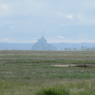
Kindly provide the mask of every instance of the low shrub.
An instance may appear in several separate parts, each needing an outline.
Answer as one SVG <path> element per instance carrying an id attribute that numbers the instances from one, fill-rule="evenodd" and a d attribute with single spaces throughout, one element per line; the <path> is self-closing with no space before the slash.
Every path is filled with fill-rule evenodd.
<path id="1" fill-rule="evenodd" d="M 57 87 L 52 87 L 50 88 L 44 89 L 36 93 L 38 94 L 35 95 L 69 95 L 69 92 L 63 88 Z"/>

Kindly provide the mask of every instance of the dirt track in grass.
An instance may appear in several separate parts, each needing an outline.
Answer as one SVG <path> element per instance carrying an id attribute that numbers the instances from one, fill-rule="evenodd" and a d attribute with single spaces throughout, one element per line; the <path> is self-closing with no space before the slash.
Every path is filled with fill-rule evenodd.
<path id="1" fill-rule="evenodd" d="M 68 64 L 66 65 L 52 65 L 50 66 L 60 67 L 64 67 L 75 66 L 75 64 L 69 64 L 71 65 Z"/>

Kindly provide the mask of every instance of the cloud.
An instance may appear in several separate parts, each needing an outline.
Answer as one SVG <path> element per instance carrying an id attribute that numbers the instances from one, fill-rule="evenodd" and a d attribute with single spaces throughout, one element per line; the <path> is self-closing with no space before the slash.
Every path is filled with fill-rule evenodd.
<path id="1" fill-rule="evenodd" d="M 71 19 L 73 19 L 73 14 L 69 15 L 67 15 L 64 17 Z"/>
<path id="2" fill-rule="evenodd" d="M 9 42 L 12 41 L 8 38 L 0 38 L 0 42 Z"/>
<path id="3" fill-rule="evenodd" d="M 0 7 L 0 16 L 3 16 L 11 14 L 10 13 L 10 8 L 8 4 L 1 4 Z"/>
<path id="4" fill-rule="evenodd" d="M 74 16 L 72 15 L 74 14 L 66 15 L 66 12 L 65 14 L 61 12 L 57 12 L 57 15 L 60 17 L 66 18 L 73 19 Z"/>
<path id="5" fill-rule="evenodd" d="M 78 40 L 74 39 L 50 39 L 49 37 L 48 42 L 49 43 L 58 43 L 62 42 L 67 43 L 95 43 L 95 42 L 94 38 L 93 40 L 85 39 L 76 39 Z"/>
<path id="6" fill-rule="evenodd" d="M 93 42 L 95 38 L 94 35 L 95 29 L 94 25 L 95 27 L 95 0 L 54 0 L 0 0 L 0 37 L 10 37 L 10 41 L 7 39 L 1 41 L 11 42 L 9 41 L 20 42 L 24 42 L 26 36 L 26 42 L 30 42 L 29 39 L 30 36 L 31 38 L 31 42 L 35 40 L 36 39 L 32 39 L 33 35 L 35 37 L 39 37 L 42 33 L 47 35 L 47 39 L 48 38 L 53 35 L 57 37 L 51 37 L 51 42 L 61 42 L 59 41 L 66 42 L 81 42 L 85 41 L 87 42 L 89 40 L 85 40 L 88 39 Z M 76 34 L 80 33 L 78 32 L 88 34 L 89 36 L 84 35 L 85 39 L 84 40 L 83 38 L 83 34 L 79 36 Z M 20 40 L 15 40 L 20 38 L 22 37 L 22 39 Z M 14 41 L 12 37 L 14 37 L 16 38 Z M 93 35 L 93 39 L 92 41 L 92 37 Z M 83 40 L 80 40 L 81 39 Z"/>
<path id="7" fill-rule="evenodd" d="M 57 38 L 58 38 L 61 39 L 59 38 L 63 39 L 66 37 L 58 35 Z"/>
<path id="8" fill-rule="evenodd" d="M 18 39 L 14 37 L 9 37 L 11 38 L 0 38 L 0 42 L 15 43 L 34 43 L 38 41 L 34 39 L 31 40 L 27 39 L 28 40 L 19 38 Z"/>
<path id="9" fill-rule="evenodd" d="M 0 9 L 2 9 L 6 11 L 10 9 L 9 8 L 8 4 L 1 4 L 0 7 Z"/>
<path id="10" fill-rule="evenodd" d="M 60 16 L 63 16 L 63 13 L 59 12 L 56 13 Z"/>
<path id="11" fill-rule="evenodd" d="M 3 26 L 4 24 L 4 22 L 2 21 L 0 21 L 0 26 Z"/>
<path id="12" fill-rule="evenodd" d="M 84 25 L 95 25 L 95 20 L 94 16 L 82 15 L 78 15 L 77 18 L 79 18 L 75 20 L 79 23 L 77 24 Z"/>
<path id="13" fill-rule="evenodd" d="M 16 26 L 10 26 L 10 29 L 14 29 L 18 27 Z"/>
<path id="14" fill-rule="evenodd" d="M 86 16 L 85 18 L 81 16 L 83 15 L 78 15 L 78 18 L 83 21 L 86 21 L 87 20 Z"/>
<path id="15" fill-rule="evenodd" d="M 1 5 L 0 3 L 0 16 L 5 16 L 5 17 L 9 16 L 13 17 L 14 15 L 14 17 L 21 16 L 39 16 L 45 14 L 42 12 L 48 12 L 43 10 L 45 10 L 47 5 L 46 6 L 46 2 L 43 2 L 43 0 L 40 1 L 36 0 L 13 0 L 15 1 L 9 0 L 9 2 L 8 2 L 5 0 L 1 2 L 0 0 Z"/>

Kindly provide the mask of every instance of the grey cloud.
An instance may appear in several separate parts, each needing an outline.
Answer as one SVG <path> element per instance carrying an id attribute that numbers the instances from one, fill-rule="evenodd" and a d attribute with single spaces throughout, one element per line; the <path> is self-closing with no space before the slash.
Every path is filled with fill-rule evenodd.
<path id="1" fill-rule="evenodd" d="M 95 0 L 1 0 L 0 3 L 0 31 L 3 33 L 0 33 L 0 37 L 6 37 L 4 38 L 11 37 L 20 38 L 22 35 L 22 39 L 34 36 L 36 36 L 41 37 L 39 36 L 43 33 L 42 32 L 47 36 L 48 39 L 49 35 L 53 35 L 55 36 L 60 35 L 64 37 L 64 36 L 70 38 L 70 39 L 75 38 L 77 37 L 79 32 L 86 33 L 90 35 L 91 36 L 90 32 L 91 30 L 94 34 L 95 28 L 91 26 L 95 25 Z"/>

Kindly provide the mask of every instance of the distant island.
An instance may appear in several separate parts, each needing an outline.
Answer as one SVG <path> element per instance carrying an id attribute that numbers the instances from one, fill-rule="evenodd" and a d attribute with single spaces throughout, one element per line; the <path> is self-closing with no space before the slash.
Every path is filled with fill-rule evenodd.
<path id="1" fill-rule="evenodd" d="M 52 44 L 48 44 L 47 41 L 43 36 L 42 34 L 42 36 L 39 40 L 38 38 L 38 42 L 37 42 L 32 46 L 32 50 L 56 50 L 56 46 L 55 48 Z"/>

